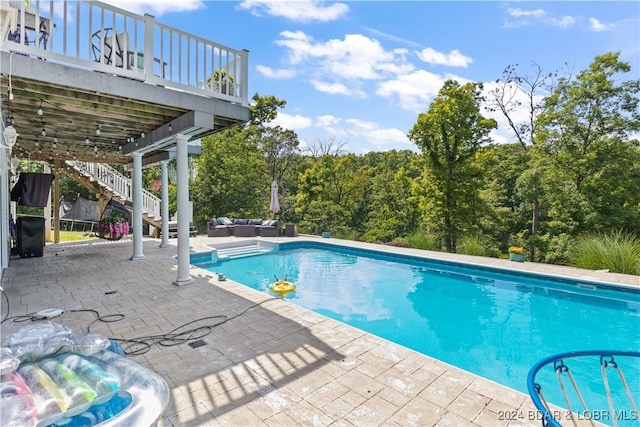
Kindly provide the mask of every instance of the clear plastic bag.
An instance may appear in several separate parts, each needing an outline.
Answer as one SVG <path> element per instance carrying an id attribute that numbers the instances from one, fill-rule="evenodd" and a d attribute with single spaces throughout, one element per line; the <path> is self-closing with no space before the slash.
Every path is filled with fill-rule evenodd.
<path id="1" fill-rule="evenodd" d="M 75 334 L 66 326 L 50 321 L 25 326 L 15 333 L 8 336 L 5 340 L 3 345 L 9 348 L 14 357 L 23 362 L 36 362 L 43 358 L 61 353 L 70 352 L 85 355 L 91 355 L 108 348 L 111 340 L 101 334 L 85 333 Z"/>

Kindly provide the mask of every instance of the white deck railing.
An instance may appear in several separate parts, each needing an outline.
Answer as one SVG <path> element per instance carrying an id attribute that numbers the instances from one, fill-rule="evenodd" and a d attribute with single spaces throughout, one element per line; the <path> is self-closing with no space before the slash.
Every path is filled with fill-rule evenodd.
<path id="1" fill-rule="evenodd" d="M 202 95 L 224 99 L 248 105 L 248 51 L 233 49 L 159 23 L 150 15 L 141 16 L 110 5 L 95 1 L 43 0 L 31 0 L 27 8 L 23 0 L 3 0 L 0 9 L 0 50 L 20 53 L 63 64 L 104 72 Z"/>
<path id="2" fill-rule="evenodd" d="M 118 196 L 125 201 L 132 202 L 132 184 L 131 179 L 122 174 L 117 170 L 106 164 L 77 161 L 68 161 L 66 162 L 92 180 L 97 182 L 112 193 Z M 144 189 L 142 189 L 142 210 L 150 217 L 159 221 L 161 218 L 161 199 Z"/>

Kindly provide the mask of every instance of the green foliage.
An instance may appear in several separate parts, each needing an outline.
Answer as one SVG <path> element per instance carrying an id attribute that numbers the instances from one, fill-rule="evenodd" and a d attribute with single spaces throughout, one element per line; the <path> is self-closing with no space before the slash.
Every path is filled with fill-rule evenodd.
<path id="1" fill-rule="evenodd" d="M 614 232 L 579 236 L 571 253 L 571 264 L 577 267 L 595 270 L 603 269 L 607 269 L 612 272 L 625 274 L 640 275 L 640 238 L 636 235 L 627 232 L 615 231 Z"/>
<path id="2" fill-rule="evenodd" d="M 198 174 L 193 181 L 192 189 L 194 205 L 194 216 L 197 216 L 197 222 L 205 223 L 212 217 L 226 216 L 231 217 L 263 217 L 267 215 L 269 205 L 270 189 L 271 183 L 266 172 L 264 156 L 253 139 L 247 137 L 246 131 L 238 128 L 232 128 L 202 139 L 203 152 L 197 161 Z"/>
<path id="3" fill-rule="evenodd" d="M 439 242 L 438 236 L 434 233 L 430 231 L 422 229 L 420 229 L 408 236 L 406 240 L 411 248 L 426 250 L 440 250 L 441 246 Z"/>
<path id="4" fill-rule="evenodd" d="M 499 252 L 494 241 L 490 237 L 475 233 L 473 234 L 465 235 L 460 240 L 457 247 L 457 253 L 461 254 L 490 257 L 497 257 Z"/>
<path id="5" fill-rule="evenodd" d="M 551 76 L 536 68 L 531 79 L 519 75 L 513 67 L 507 68 L 504 79 L 499 81 L 490 108 L 512 117 L 526 117 L 525 121 L 509 123 L 517 141 L 512 144 L 489 144 L 489 133 L 497 124 L 480 113 L 480 105 L 485 105 L 480 86 L 447 81 L 425 113 L 420 114 L 408 136 L 422 152 L 407 150 L 348 154 L 332 140 L 315 146 L 307 140 L 308 151 L 301 152 L 296 132 L 271 125 L 287 102 L 274 96 L 254 95 L 247 124 L 230 128 L 202 139 L 203 154 L 189 168 L 197 173 L 189 183 L 196 225 L 203 226 L 212 216 L 267 217 L 271 181 L 278 179 L 281 210 L 277 217 L 283 221 L 296 223 L 301 233 L 319 235 L 327 230 L 335 237 L 427 249 L 490 256 L 500 251 L 503 256 L 511 245 L 523 246 L 535 260 L 562 264 L 573 263 L 572 250 L 577 235 L 589 232 L 611 239 L 612 230 L 634 230 L 640 225 L 640 144 L 636 136 L 640 128 L 640 80 L 623 81 L 631 66 L 619 60 L 619 54 L 610 53 L 596 57 L 589 68 L 575 75 Z M 86 199 L 94 196 L 68 180 L 61 180 L 62 195 L 71 202 L 79 192 Z M 143 171 L 143 187 L 158 194 L 159 167 Z M 176 194 L 174 161 L 169 163 L 169 212 L 175 212 Z M 612 244 L 605 250 L 621 259 L 632 253 L 625 237 L 622 243 Z M 520 105 L 510 91 L 514 88 L 528 100 Z M 20 170 L 29 171 L 43 166 L 20 162 Z M 541 96 L 552 81 L 558 83 L 546 98 Z M 28 213 L 19 205 L 18 213 Z"/>
<path id="6" fill-rule="evenodd" d="M 299 177 L 298 192 L 294 200 L 296 213 L 301 219 L 301 229 L 314 234 L 319 234 L 324 231 L 330 231 L 335 236 L 338 227 L 347 227 L 359 233 L 364 227 L 369 198 L 369 191 L 372 171 L 369 166 L 362 165 L 357 156 L 350 154 L 338 157 L 325 155 L 318 159 Z"/>
<path id="7" fill-rule="evenodd" d="M 544 110 L 538 117 L 540 148 L 535 153 L 544 170 L 545 187 L 544 196 L 548 205 L 548 221 L 567 225 L 549 231 L 556 236 L 562 232 L 574 234 L 596 230 L 609 230 L 613 228 L 631 229 L 637 225 L 640 218 L 637 207 L 640 203 L 640 189 L 638 153 L 638 142 L 630 137 L 640 129 L 640 80 L 622 81 L 622 74 L 630 72 L 630 65 L 619 60 L 619 53 L 608 53 L 596 57 L 588 69 L 581 71 L 575 78 L 562 77 L 552 95 L 545 99 Z"/>
<path id="8" fill-rule="evenodd" d="M 447 252 L 455 252 L 457 240 L 463 231 L 473 224 L 477 218 L 477 208 L 479 200 L 480 172 L 474 161 L 475 154 L 482 143 L 486 142 L 489 131 L 497 126 L 495 120 L 485 118 L 480 114 L 481 86 L 468 83 L 461 86 L 457 81 L 447 80 L 426 113 L 420 114 L 409 134 L 409 139 L 418 145 L 424 153 L 426 168 L 423 179 L 425 218 L 433 224 L 434 229 L 442 236 Z"/>
<path id="9" fill-rule="evenodd" d="M 548 263 L 560 265 L 566 265 L 570 264 L 570 257 L 572 249 L 575 243 L 575 237 L 567 233 L 563 233 L 556 235 L 548 234 L 540 235 L 538 247 L 540 248 L 540 260 Z"/>
<path id="10" fill-rule="evenodd" d="M 388 242 L 399 236 L 404 236 L 415 230 L 419 216 L 418 202 L 411 189 L 412 181 L 405 167 L 400 166 L 399 170 L 386 168 L 382 165 L 374 165 L 374 176 L 372 180 L 371 193 L 369 198 L 368 215 L 363 240 L 370 242 L 379 241 Z"/>

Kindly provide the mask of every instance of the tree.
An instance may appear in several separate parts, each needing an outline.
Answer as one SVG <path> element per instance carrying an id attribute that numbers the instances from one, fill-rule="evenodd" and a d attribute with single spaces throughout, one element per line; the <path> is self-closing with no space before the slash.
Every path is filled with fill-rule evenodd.
<path id="1" fill-rule="evenodd" d="M 345 143 L 343 142 L 337 143 L 335 137 L 331 137 L 324 141 L 317 138 L 313 141 L 309 142 L 304 152 L 308 154 L 313 158 L 319 158 L 325 155 L 339 156 L 347 153 L 344 149 Z"/>
<path id="2" fill-rule="evenodd" d="M 497 126 L 495 120 L 485 118 L 480 114 L 481 92 L 481 85 L 469 83 L 461 86 L 457 81 L 447 80 L 426 113 L 422 113 L 408 135 L 410 140 L 418 145 L 424 155 L 426 163 L 425 180 L 425 205 L 429 210 L 429 217 L 443 238 L 447 252 L 455 252 L 457 239 L 466 226 L 472 223 L 475 216 L 473 207 L 478 202 L 479 172 L 474 164 L 473 159 L 479 146 L 486 141 L 490 130 Z"/>
<path id="3" fill-rule="evenodd" d="M 483 202 L 484 209 L 478 222 L 479 230 L 484 234 L 490 235 L 500 243 L 501 249 L 505 253 L 511 244 L 523 244 L 511 239 L 528 228 L 528 220 L 531 210 L 527 204 L 537 199 L 529 194 L 524 194 L 520 190 L 522 177 L 528 173 L 530 155 L 518 142 L 510 144 L 491 144 L 480 148 L 477 154 L 478 167 L 482 172 L 483 185 L 480 191 L 480 196 Z M 533 188 L 528 183 L 523 187 L 529 191 Z"/>
<path id="4" fill-rule="evenodd" d="M 379 241 L 388 242 L 400 237 L 406 237 L 415 231 L 418 225 L 419 215 L 418 198 L 412 193 L 413 181 L 421 174 L 417 161 L 419 155 L 409 150 L 398 151 L 391 150 L 383 152 L 370 152 L 363 155 L 364 162 L 372 168 L 373 173 L 367 207 L 367 220 L 363 237 L 365 241 Z"/>
<path id="5" fill-rule="evenodd" d="M 547 176 L 556 187 L 561 187 L 563 191 L 547 194 L 558 205 L 558 197 L 563 194 L 562 209 L 572 215 L 567 219 L 576 225 L 570 232 L 575 233 L 583 231 L 604 231 L 613 228 L 637 229 L 640 218 L 637 208 L 640 203 L 640 162 L 638 156 L 638 141 L 632 137 L 640 130 L 640 80 L 621 81 L 620 75 L 631 70 L 630 64 L 619 60 L 619 53 L 607 53 L 596 57 L 589 67 L 578 74 L 575 78 L 567 77 L 560 79 L 552 95 L 545 99 L 545 108 L 538 118 L 540 149 L 538 154 L 547 166 Z"/>
<path id="6" fill-rule="evenodd" d="M 503 72 L 503 78 L 495 81 L 495 86 L 490 92 L 490 98 L 488 104 L 489 111 L 500 111 L 507 120 L 509 126 L 525 153 L 537 143 L 537 131 L 536 126 L 537 118 L 543 108 L 543 96 L 549 94 L 556 74 L 552 73 L 544 73 L 542 69 L 537 63 L 532 62 L 533 74 L 518 73 L 517 65 L 509 65 Z M 539 225 L 540 207 L 538 198 L 534 197 L 531 201 L 531 220 L 529 250 L 529 260 L 534 262 L 536 254 L 536 244 Z M 539 181 L 531 180 L 532 191 L 527 192 L 532 195 L 538 194 Z M 516 117 L 524 111 L 527 120 L 517 121 Z M 532 173 L 531 177 L 538 176 Z"/>
<path id="7" fill-rule="evenodd" d="M 316 234 L 326 231 L 330 231 L 336 236 L 355 238 L 364 230 L 365 226 L 369 191 L 372 168 L 362 164 L 358 157 L 354 153 L 337 157 L 325 154 L 301 175 L 295 200 L 296 204 L 296 213 L 303 219 L 300 223 L 300 228 L 306 232 Z"/>
<path id="8" fill-rule="evenodd" d="M 212 217 L 224 216 L 249 217 L 261 217 L 267 212 L 270 183 L 267 178 L 265 162 L 263 154 L 252 139 L 247 137 L 246 131 L 235 127 L 207 137 L 202 139 L 202 153 L 198 160 L 198 174 L 193 182 L 194 206 L 198 221 L 206 222 Z"/>
<path id="9" fill-rule="evenodd" d="M 260 96 L 257 92 L 253 97 L 254 102 L 250 107 L 250 120 L 244 128 L 234 127 L 206 138 L 202 140 L 203 151 L 198 161 L 198 175 L 194 184 L 195 199 L 195 210 L 200 220 L 206 221 L 213 216 L 241 216 L 264 217 L 268 208 L 271 182 L 276 178 L 279 182 L 281 192 L 286 192 L 287 184 L 283 179 L 291 177 L 286 173 L 298 151 L 299 141 L 294 131 L 268 125 L 277 117 L 277 111 L 285 106 L 287 102 L 272 96 Z M 287 202 L 283 200 L 281 204 L 285 206 Z"/>

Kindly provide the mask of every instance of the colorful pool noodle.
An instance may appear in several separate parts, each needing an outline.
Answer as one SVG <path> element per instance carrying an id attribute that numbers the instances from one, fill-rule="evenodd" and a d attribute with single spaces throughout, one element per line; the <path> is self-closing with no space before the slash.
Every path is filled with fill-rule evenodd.
<path id="1" fill-rule="evenodd" d="M 17 371 L 24 380 L 25 383 L 31 391 L 37 411 L 38 418 L 40 419 L 66 411 L 69 407 L 64 396 L 57 386 L 52 380 L 43 370 L 31 363 L 21 364 Z"/>
<path id="2" fill-rule="evenodd" d="M 66 395 L 69 409 L 92 401 L 97 397 L 97 393 L 83 380 L 70 369 L 55 359 L 51 358 L 47 358 L 36 362 L 36 365 L 49 375 L 49 376 L 58 387 L 62 393 Z"/>
<path id="3" fill-rule="evenodd" d="M 0 411 L 0 425 L 4 427 L 15 427 L 34 426 L 37 421 L 37 411 L 34 400 L 30 390 L 20 375 L 16 371 L 5 374 L 0 377 L 0 397 L 2 404 L 2 408 Z"/>
<path id="4" fill-rule="evenodd" d="M 95 363 L 88 361 L 85 357 L 70 353 L 66 353 L 56 356 L 57 360 L 70 369 L 89 385 L 99 395 L 110 393 L 119 390 L 119 382 L 116 377 Z"/>

